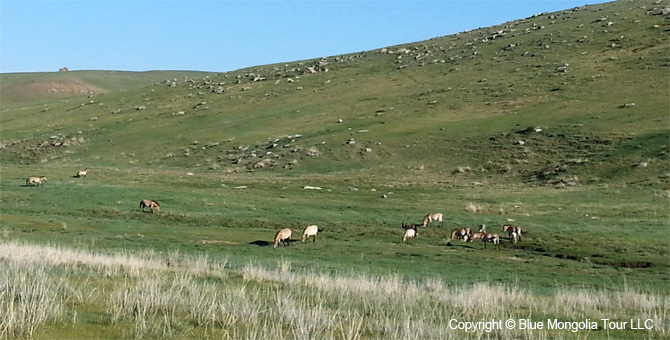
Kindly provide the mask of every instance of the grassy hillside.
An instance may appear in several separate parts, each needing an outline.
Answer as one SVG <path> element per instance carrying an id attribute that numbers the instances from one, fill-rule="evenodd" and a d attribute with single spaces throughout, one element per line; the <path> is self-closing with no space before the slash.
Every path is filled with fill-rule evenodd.
<path id="1" fill-rule="evenodd" d="M 186 337 L 371 339 L 491 337 L 502 338 L 662 338 L 670 335 L 667 273 L 670 268 L 668 239 L 670 186 L 668 72 L 669 18 L 660 14 L 664 4 L 653 1 L 619 1 L 600 5 L 575 8 L 434 39 L 348 55 L 262 66 L 219 74 L 144 74 L 81 73 L 86 83 L 109 90 L 65 98 L 23 98 L 3 107 L 0 117 L 0 214 L 1 270 L 5 277 L 47 278 L 65 277 L 47 289 L 60 300 L 45 303 L 58 307 L 35 331 L 8 323 L 0 324 L 0 338 L 27 334 L 37 338 L 182 338 Z M 451 317 L 464 321 L 555 318 L 566 321 L 654 319 L 654 330 L 567 330 L 467 332 L 447 329 Z M 449 239 L 452 228 L 484 225 L 503 236 L 501 250 Z M 277 229 L 292 228 L 295 241 L 308 223 L 321 226 L 318 242 L 274 249 L 270 244 Z M 426 213 L 440 211 L 446 216 L 444 224 L 419 229 L 419 237 L 403 244 L 401 222 L 419 222 Z M 81 255 L 39 265 L 33 276 L 23 273 L 21 263 L 56 257 L 54 247 Z M 512 244 L 500 228 L 508 222 L 528 229 L 521 242 Z M 139 212 L 138 201 L 147 198 L 161 202 L 161 213 Z M 25 82 L 47 82 L 61 74 L 21 75 Z M 205 310 L 200 301 L 217 301 L 211 319 L 195 311 Z M 48 176 L 41 187 L 26 186 L 27 176 Z M 324 284 L 324 280 L 356 288 L 353 298 L 343 289 Z M 404 287 L 420 291 L 415 300 L 401 296 Z M 14 247 L 44 256 L 22 258 Z M 15 306 L 9 290 L 0 306 Z M 72 177 L 82 168 L 91 169 L 85 178 Z M 1 86 L 18 89 L 2 74 Z M 321 324 L 323 328 L 300 328 L 306 324 Z M 477 309 L 486 300 L 490 309 Z"/>
<path id="2" fill-rule="evenodd" d="M 653 164 L 632 180 L 659 176 L 663 170 L 655 160 L 667 153 L 668 102 L 667 97 L 667 18 L 655 14 L 654 6 L 624 1 L 598 6 L 568 10 L 422 42 L 350 55 L 255 68 L 201 78 L 180 78 L 175 82 L 160 82 L 132 91 L 93 95 L 3 111 L 2 144 L 14 144 L 3 149 L 3 158 L 7 163 L 28 164 L 45 161 L 113 166 L 119 163 L 187 168 L 198 171 L 245 171 L 253 167 L 280 172 L 285 169 L 309 172 L 336 171 L 343 168 L 396 175 L 398 164 L 422 167 L 429 176 L 443 177 L 462 166 L 478 170 L 483 168 L 522 180 L 534 179 L 554 165 L 591 180 L 629 178 L 631 166 L 642 161 Z M 66 149 L 47 146 L 53 138 L 85 140 Z M 541 133 L 522 133 L 540 127 Z M 481 170 L 469 175 L 483 178 Z M 110 88 L 119 87 L 112 77 Z M 103 84 L 99 79 L 88 84 Z M 266 149 L 276 143 L 280 148 Z M 520 140 L 526 145 L 514 146 Z"/>

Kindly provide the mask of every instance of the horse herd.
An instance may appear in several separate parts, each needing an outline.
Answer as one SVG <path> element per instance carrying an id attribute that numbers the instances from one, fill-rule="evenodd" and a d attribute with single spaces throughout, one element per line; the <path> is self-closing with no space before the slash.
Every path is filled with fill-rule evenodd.
<path id="1" fill-rule="evenodd" d="M 471 228 L 456 228 L 452 230 L 450 239 L 453 240 L 458 239 L 465 242 L 471 242 L 476 239 L 480 239 L 482 241 L 484 249 L 486 249 L 486 243 L 493 243 L 495 248 L 500 249 L 500 235 L 497 233 L 487 233 L 485 224 L 480 224 L 478 230 L 479 231 L 473 233 Z M 504 232 L 508 232 L 509 240 L 515 244 L 521 240 L 521 235 L 525 233 L 525 231 L 522 227 L 509 224 L 505 224 L 502 228 Z M 406 223 L 401 224 L 405 231 L 402 238 L 402 242 L 406 242 L 408 239 L 418 237 L 418 232 L 417 228 L 422 224 Z M 423 220 L 423 227 L 434 221 L 439 221 L 442 225 L 443 221 L 443 213 L 432 213 L 425 216 Z"/>
<path id="2" fill-rule="evenodd" d="M 481 240 L 485 249 L 487 243 L 493 243 L 495 248 L 500 249 L 500 235 L 497 233 L 490 233 L 486 232 L 486 224 L 479 225 L 478 231 L 473 233 L 471 228 L 456 228 L 451 231 L 451 240 L 457 239 L 466 242 L 471 242 L 477 239 Z M 422 224 L 406 223 L 401 224 L 404 231 L 402 238 L 403 243 L 409 239 L 418 237 L 418 228 L 422 226 L 425 228 L 432 222 L 439 222 L 443 225 L 443 213 L 429 213 L 423 219 Z M 522 227 L 507 224 L 502 227 L 503 231 L 508 233 L 509 240 L 516 244 L 521 238 L 525 231 Z M 283 228 L 276 233 L 274 239 L 274 249 L 281 243 L 285 246 L 290 244 L 292 234 L 292 230 L 288 228 Z M 311 236 L 315 243 L 319 227 L 315 225 L 309 225 L 303 230 L 302 237 L 302 242 L 307 242 Z M 154 200 L 142 199 L 139 204 L 139 207 L 142 212 L 146 207 L 152 212 L 160 212 L 160 206 L 158 202 Z M 39 186 L 47 179 L 46 175 L 39 177 L 29 177 L 26 181 L 26 186 Z M 76 178 L 86 177 L 89 169 L 77 171 Z"/>
<path id="3" fill-rule="evenodd" d="M 152 213 L 155 211 L 160 213 L 160 206 L 158 202 L 154 200 L 149 200 L 145 199 L 139 202 L 139 206 L 140 210 L 144 211 L 144 209 L 148 207 Z M 47 176 L 41 176 L 39 177 L 31 177 L 27 178 L 26 182 L 26 186 L 41 186 L 42 182 L 47 180 Z M 84 170 L 80 170 L 72 177 L 79 178 L 86 177 L 89 170 L 89 168 L 85 168 Z"/>
<path id="4" fill-rule="evenodd" d="M 493 243 L 495 248 L 500 249 L 500 235 L 497 233 L 487 233 L 485 224 L 480 224 L 478 231 L 473 233 L 471 228 L 456 228 L 451 231 L 451 240 L 458 239 L 465 242 L 471 242 L 476 239 L 480 239 L 485 250 L 487 243 Z M 443 225 L 443 213 L 432 213 L 425 216 L 422 224 L 406 223 L 401 223 L 402 227 L 405 231 L 402 237 L 403 243 L 412 238 L 418 237 L 418 229 L 420 226 L 427 227 L 431 222 L 438 221 Z M 288 228 L 280 229 L 275 235 L 274 240 L 274 249 L 280 244 L 286 246 L 290 244 L 292 234 L 292 230 Z M 508 233 L 509 239 L 514 243 L 521 240 L 521 236 L 526 231 L 521 227 L 507 224 L 502 227 L 503 231 Z M 311 237 L 316 241 L 316 236 L 319 231 L 318 225 L 310 225 L 303 230 L 302 239 L 303 243 Z"/>

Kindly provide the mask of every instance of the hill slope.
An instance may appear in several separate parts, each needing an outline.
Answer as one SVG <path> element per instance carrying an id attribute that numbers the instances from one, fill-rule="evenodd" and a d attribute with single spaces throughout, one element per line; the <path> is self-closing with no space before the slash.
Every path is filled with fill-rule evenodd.
<path id="1" fill-rule="evenodd" d="M 658 181 L 667 167 L 668 102 L 667 98 L 668 48 L 668 20 L 653 1 L 622 1 L 600 5 L 570 9 L 431 40 L 348 55 L 252 68 L 223 74 L 172 79 L 130 91 L 103 93 L 53 102 L 37 107 L 8 108 L 2 111 L 2 162 L 29 164 L 37 162 L 79 163 L 100 166 L 159 166 L 228 173 L 253 170 L 329 173 L 348 172 L 392 176 L 420 174 L 426 182 L 453 176 L 479 180 L 504 178 L 562 185 L 624 178 L 630 181 Z M 86 83 L 108 89 L 117 88 L 119 80 L 99 73 Z M 44 82 L 55 75 L 40 75 Z"/>

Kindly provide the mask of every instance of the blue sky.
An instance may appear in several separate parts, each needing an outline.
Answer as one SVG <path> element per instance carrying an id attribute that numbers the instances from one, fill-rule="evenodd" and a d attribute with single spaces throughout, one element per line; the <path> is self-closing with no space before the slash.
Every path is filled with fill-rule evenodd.
<path id="1" fill-rule="evenodd" d="M 0 72 L 50 72 L 66 66 L 71 70 L 113 70 L 136 71 L 161 70 L 190 70 L 224 72 L 252 66 L 345 54 L 423 40 L 527 17 L 540 12 L 550 12 L 590 4 L 608 2 L 600 0 L 488 0 L 446 0 L 438 1 L 424 0 L 384 1 L 380 0 L 346 1 L 313 0 L 291 1 L 230 0 L 112 1 L 0 0 Z"/>

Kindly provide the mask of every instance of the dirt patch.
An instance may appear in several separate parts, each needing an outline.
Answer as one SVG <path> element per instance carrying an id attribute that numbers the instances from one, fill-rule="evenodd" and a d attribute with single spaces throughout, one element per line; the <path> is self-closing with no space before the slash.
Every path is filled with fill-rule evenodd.
<path id="1" fill-rule="evenodd" d="M 200 241 L 195 241 L 196 244 L 211 245 L 235 245 L 239 244 L 238 242 L 234 242 L 222 240 L 198 240 Z"/>
<path id="2" fill-rule="evenodd" d="M 39 97 L 44 96 L 66 97 L 79 95 L 107 93 L 108 91 L 104 89 L 84 82 L 78 79 L 64 79 L 56 81 L 48 81 L 32 83 L 25 86 L 25 91 L 29 93 L 33 96 Z"/>
<path id="3" fill-rule="evenodd" d="M 0 84 L 0 90 L 3 103 L 8 105 L 37 100 L 59 98 L 63 98 L 93 94 L 101 94 L 111 92 L 106 89 L 87 83 L 83 80 L 70 77 L 64 77 L 60 79 L 52 79 L 40 80 L 32 82 L 12 82 Z"/>

